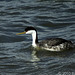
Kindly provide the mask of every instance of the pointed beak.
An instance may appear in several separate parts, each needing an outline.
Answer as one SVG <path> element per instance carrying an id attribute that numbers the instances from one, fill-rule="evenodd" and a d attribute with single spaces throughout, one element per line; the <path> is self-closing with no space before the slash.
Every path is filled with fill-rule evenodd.
<path id="1" fill-rule="evenodd" d="M 26 32 L 25 32 L 20 32 L 22 33 L 18 33 L 15 35 L 26 34 Z"/>

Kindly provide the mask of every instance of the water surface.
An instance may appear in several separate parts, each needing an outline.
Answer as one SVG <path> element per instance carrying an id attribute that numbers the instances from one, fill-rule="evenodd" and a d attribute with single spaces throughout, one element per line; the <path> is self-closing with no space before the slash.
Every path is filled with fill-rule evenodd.
<path id="1" fill-rule="evenodd" d="M 56 52 L 42 51 L 38 51 L 35 55 L 35 51 L 31 48 L 31 36 L 29 35 L 21 35 L 17 36 L 16 33 L 22 32 L 28 26 L 32 26 L 36 28 L 38 32 L 39 41 L 40 41 L 47 38 L 52 37 L 58 37 L 63 38 L 69 40 L 71 40 L 74 44 L 75 42 L 75 2 L 62 2 L 55 0 L 52 1 L 48 0 L 11 0 L 1 0 L 0 3 L 0 75 L 61 75 L 66 73 L 68 75 L 75 75 L 75 51 L 73 50 L 62 52 Z"/>

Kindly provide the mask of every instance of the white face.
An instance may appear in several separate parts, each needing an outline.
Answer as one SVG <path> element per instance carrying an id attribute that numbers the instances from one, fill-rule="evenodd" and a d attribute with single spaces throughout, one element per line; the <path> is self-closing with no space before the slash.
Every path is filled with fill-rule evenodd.
<path id="1" fill-rule="evenodd" d="M 30 30 L 25 33 L 27 34 L 32 34 L 36 32 L 35 30 Z"/>

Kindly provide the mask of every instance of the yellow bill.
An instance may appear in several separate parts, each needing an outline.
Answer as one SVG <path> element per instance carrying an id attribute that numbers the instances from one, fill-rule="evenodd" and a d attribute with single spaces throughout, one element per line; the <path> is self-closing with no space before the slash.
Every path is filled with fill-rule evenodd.
<path id="1" fill-rule="evenodd" d="M 25 34 L 27 32 L 20 32 L 22 33 L 18 33 L 15 35 Z"/>

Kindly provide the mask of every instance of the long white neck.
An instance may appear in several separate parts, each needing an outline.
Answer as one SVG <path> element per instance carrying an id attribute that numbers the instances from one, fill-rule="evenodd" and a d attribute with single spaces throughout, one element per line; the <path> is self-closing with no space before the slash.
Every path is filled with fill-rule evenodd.
<path id="1" fill-rule="evenodd" d="M 37 34 L 35 30 L 32 34 L 32 46 L 34 47 L 38 46 L 36 45 L 36 41 L 37 35 L 36 37 Z"/>

